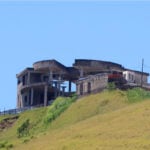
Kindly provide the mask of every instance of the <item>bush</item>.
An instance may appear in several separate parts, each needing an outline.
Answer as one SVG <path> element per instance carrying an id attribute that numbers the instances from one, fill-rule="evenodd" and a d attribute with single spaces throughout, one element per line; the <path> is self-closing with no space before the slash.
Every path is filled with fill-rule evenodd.
<path id="1" fill-rule="evenodd" d="M 17 134 L 19 138 L 25 136 L 29 135 L 29 127 L 30 123 L 28 118 L 25 122 L 24 121 L 20 127 L 19 126 L 17 130 Z"/>
<path id="2" fill-rule="evenodd" d="M 3 141 L 1 142 L 0 143 L 0 150 L 1 148 L 4 149 L 8 150 L 12 148 L 13 148 L 13 144 L 8 143 L 8 141 Z"/>
<path id="3" fill-rule="evenodd" d="M 78 96 L 74 95 L 71 97 L 66 97 L 68 98 L 64 97 L 59 97 L 53 102 L 51 106 L 49 106 L 47 114 L 45 118 L 44 119 L 45 123 L 49 123 L 53 121 L 55 119 L 70 106 L 77 98 L 77 97 Z"/>
<path id="4" fill-rule="evenodd" d="M 5 148 L 8 142 L 7 141 L 4 141 L 0 142 L 0 148 Z"/>
<path id="5" fill-rule="evenodd" d="M 116 86 L 114 82 L 109 82 L 107 85 L 107 89 L 110 91 L 112 91 L 116 89 Z"/>
<path id="6" fill-rule="evenodd" d="M 8 144 L 7 143 L 6 148 L 8 150 L 14 147 L 14 145 L 12 144 Z"/>
<path id="7" fill-rule="evenodd" d="M 128 101 L 132 103 L 135 102 L 141 101 L 141 100 L 150 98 L 150 91 L 147 91 L 143 89 L 139 88 L 135 88 L 127 90 L 127 93 Z"/>

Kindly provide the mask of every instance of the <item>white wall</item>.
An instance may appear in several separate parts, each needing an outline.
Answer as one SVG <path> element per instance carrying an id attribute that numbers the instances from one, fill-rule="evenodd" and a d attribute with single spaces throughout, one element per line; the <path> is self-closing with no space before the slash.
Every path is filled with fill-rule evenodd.
<path id="1" fill-rule="evenodd" d="M 141 76 L 142 74 L 137 72 L 131 71 L 124 71 L 123 74 L 124 78 L 129 82 L 132 83 L 141 84 Z M 148 81 L 148 76 L 144 74 L 143 75 L 143 83 L 147 83 Z"/>

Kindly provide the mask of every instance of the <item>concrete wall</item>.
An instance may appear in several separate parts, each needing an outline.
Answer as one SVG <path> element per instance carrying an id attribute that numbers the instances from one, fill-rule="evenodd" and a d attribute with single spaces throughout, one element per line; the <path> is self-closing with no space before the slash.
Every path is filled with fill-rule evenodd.
<path id="1" fill-rule="evenodd" d="M 83 72 L 82 74 L 85 75 L 96 74 L 104 72 L 110 72 L 114 70 L 119 71 L 123 71 L 124 68 L 119 64 L 114 63 L 110 62 L 95 60 L 86 60 L 82 59 L 84 60 L 80 59 L 82 60 L 78 59 L 80 60 L 77 59 L 73 65 L 76 68 Z"/>
<path id="2" fill-rule="evenodd" d="M 124 78 L 130 83 L 135 83 L 139 85 L 141 84 L 141 78 L 142 74 L 137 72 L 131 71 L 124 71 L 123 74 Z M 148 76 L 145 74 L 143 74 L 143 84 L 146 84 L 148 81 Z"/>
<path id="3" fill-rule="evenodd" d="M 87 76 L 89 77 L 79 79 L 77 82 L 77 95 L 84 95 L 90 93 L 97 92 L 107 87 L 108 79 L 108 75 L 103 73 L 101 74 L 93 75 Z"/>

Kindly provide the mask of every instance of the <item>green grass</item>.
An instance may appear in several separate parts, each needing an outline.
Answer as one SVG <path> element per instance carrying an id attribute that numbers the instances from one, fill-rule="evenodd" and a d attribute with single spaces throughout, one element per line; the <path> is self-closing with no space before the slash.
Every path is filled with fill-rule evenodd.
<path id="1" fill-rule="evenodd" d="M 150 118 L 150 108 L 149 110 L 150 100 L 145 100 L 150 98 L 149 92 L 139 89 L 130 89 L 132 90 L 124 91 L 117 90 L 111 91 L 105 91 L 101 93 L 91 95 L 80 99 L 74 102 L 68 99 L 58 98 L 52 106 L 35 110 L 25 112 L 21 114 L 18 120 L 13 127 L 4 132 L 0 133 L 0 140 L 12 144 L 14 150 L 42 150 L 93 150 L 131 150 L 146 150 L 150 149 L 150 134 L 149 130 Z M 20 139 L 17 138 L 17 129 L 26 119 L 30 119 L 30 136 L 25 137 Z M 49 122 L 49 114 L 58 114 Z"/>
<path id="2" fill-rule="evenodd" d="M 30 133 L 31 137 L 33 134 L 37 134 L 43 131 L 44 129 L 43 125 L 42 127 L 42 123 L 41 121 L 44 114 L 45 116 L 46 112 L 46 108 L 38 108 L 40 109 L 30 110 L 32 111 L 27 111 L 19 115 L 19 119 L 14 123 L 13 127 L 10 128 L 1 132 L 0 133 L 0 141 L 6 141 L 8 143 L 12 143 L 14 145 L 18 145 L 16 144 L 22 143 L 22 139 L 18 139 L 17 130 L 20 126 L 26 119 L 30 119 L 31 120 L 31 124 L 32 130 L 31 128 Z M 3 117 L 1 116 L 0 118 L 2 119 Z"/>
<path id="3" fill-rule="evenodd" d="M 143 89 L 139 88 L 135 88 L 133 89 L 129 89 L 127 92 L 128 101 L 131 103 L 133 103 L 145 100 L 146 99 L 150 98 L 150 91 L 147 91 Z"/>
<path id="4" fill-rule="evenodd" d="M 53 120 L 55 119 L 66 109 L 76 100 L 76 96 L 71 97 L 73 98 L 64 98 L 60 97 L 56 99 L 52 105 L 48 107 L 40 108 L 33 110 L 27 111 L 23 113 L 19 114 L 19 118 L 12 127 L 8 129 L 1 132 L 0 133 L 0 141 L 3 141 L 7 143 L 10 142 L 14 144 L 12 145 L 16 145 L 22 143 L 26 143 L 30 141 L 31 139 L 35 138 L 41 134 L 44 134 L 48 126 L 49 125 L 50 125 L 49 115 L 51 112 L 53 116 Z M 21 127 L 24 126 L 24 125 L 27 120 L 29 120 L 29 122 L 27 134 L 23 131 L 21 135 L 23 136 L 19 136 L 18 132 Z M 10 115 L 6 115 L 8 116 L 0 116 L 0 121 L 1 121 L 6 118 L 11 117 L 13 117 Z M 5 143 L 5 147 L 2 148 L 6 148 L 6 144 Z M 4 145 L 3 142 L 2 145 Z M 1 150 L 1 146 L 0 148 Z M 19 137 L 21 138 L 18 138 Z M 8 146 L 7 147 L 8 149 Z"/>
<path id="5" fill-rule="evenodd" d="M 51 106 L 48 107 L 47 113 L 44 119 L 45 124 L 49 125 L 49 123 L 50 123 L 54 120 L 68 108 L 76 99 L 76 96 L 71 97 L 63 98 L 65 97 L 59 97 L 53 102 Z"/>

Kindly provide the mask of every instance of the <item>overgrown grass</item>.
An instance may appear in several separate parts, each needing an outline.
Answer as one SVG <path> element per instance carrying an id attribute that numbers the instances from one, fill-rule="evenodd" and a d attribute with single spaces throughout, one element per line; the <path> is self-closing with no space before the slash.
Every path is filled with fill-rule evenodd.
<path id="1" fill-rule="evenodd" d="M 74 97 L 59 97 L 53 102 L 51 106 L 48 107 L 47 113 L 44 119 L 44 121 L 46 125 L 50 123 L 54 120 L 63 112 L 77 99 L 76 95 L 72 96 Z"/>
<path id="2" fill-rule="evenodd" d="M 19 119 L 17 120 L 16 121 L 12 127 L 7 129 L 8 130 L 2 131 L 0 133 L 0 141 L 8 141 L 7 143 L 3 142 L 2 145 L 5 148 L 9 146 L 8 142 L 11 143 L 13 143 L 14 146 L 18 145 L 20 143 L 26 143 L 32 139 L 34 138 L 34 139 L 41 134 L 47 133 L 46 132 L 47 128 L 50 124 L 51 121 L 55 119 L 63 112 L 76 100 L 76 96 L 75 95 L 70 98 L 60 98 L 56 99 L 52 105 L 47 107 L 40 108 L 33 110 L 27 111 L 20 114 L 19 115 Z M 6 116 L 0 116 L 0 121 L 1 121 L 7 117 L 13 117 L 10 115 Z M 26 124 L 27 120 L 30 120 L 26 127 Z M 51 119 L 51 112 L 53 116 Z M 18 138 L 19 137 L 21 138 Z M 11 148 L 11 145 L 10 146 Z"/>
<path id="3" fill-rule="evenodd" d="M 9 141 L 1 141 L 0 144 L 0 149 L 8 150 L 12 148 L 13 148 L 13 144 L 9 143 L 7 142 Z"/>
<path id="4" fill-rule="evenodd" d="M 97 150 L 101 149 L 106 150 L 150 150 L 150 135 L 149 131 L 150 117 L 150 111 L 149 104 L 150 106 L 150 101 L 144 101 L 140 103 L 136 100 L 134 104 L 129 102 L 129 98 L 136 97 L 137 100 L 142 96 L 136 96 L 139 89 L 132 89 L 128 91 L 124 91 L 116 90 L 110 92 L 106 91 L 98 94 L 94 94 L 80 99 L 71 105 L 67 110 L 54 120 L 51 123 L 50 130 L 47 130 L 46 134 L 41 136 L 34 140 L 30 140 L 30 141 L 14 148 L 16 150 L 24 150 L 29 149 L 36 150 L 73 150 Z M 143 98 L 148 98 L 147 93 Z"/>
<path id="5" fill-rule="evenodd" d="M 139 88 L 135 88 L 127 90 L 127 94 L 128 100 L 130 103 L 133 103 L 145 100 L 145 99 L 149 99 L 150 97 L 150 91 L 147 91 L 143 89 Z"/>
<path id="6" fill-rule="evenodd" d="M 142 119 L 138 121 L 139 129 L 141 128 L 140 123 L 147 120 L 143 120 L 143 117 L 148 119 L 150 109 L 147 105 L 143 105 L 141 111 L 141 103 L 135 103 L 149 98 L 150 98 L 150 92 L 144 90 L 139 88 L 136 88 L 125 91 L 115 90 L 111 91 L 107 90 L 103 92 L 84 97 L 75 102 L 76 97 L 69 98 L 61 97 L 57 98 L 50 106 L 29 111 L 20 114 L 19 118 L 16 122 L 12 128 L 8 129 L 4 132 L 0 132 L 0 141 L 9 141 L 6 143 L 13 143 L 13 149 L 22 150 L 30 149 L 37 150 L 43 149 L 44 150 L 50 150 L 48 149 L 58 150 L 67 149 L 65 150 L 76 149 L 83 150 L 98 149 L 102 146 L 100 149 L 108 149 L 112 150 L 110 145 L 106 143 L 107 139 L 111 142 L 114 147 L 119 150 L 121 149 L 117 144 L 117 139 L 123 138 L 121 139 L 124 140 L 124 135 L 128 138 L 128 134 L 132 137 L 136 136 L 136 130 L 132 124 L 136 125 L 136 118 L 138 114 Z M 30 135 L 21 138 L 17 138 L 17 129 L 28 119 L 30 120 L 29 131 Z M 128 133 L 128 127 L 129 123 L 133 129 L 135 133 L 130 134 L 131 130 Z M 147 128 L 150 120 L 145 129 L 143 125 L 143 132 L 150 129 Z M 132 106 L 140 105 L 136 108 L 136 107 L 130 110 Z M 116 113 L 116 116 L 111 114 Z M 135 122 L 131 123 L 132 119 Z M 128 108 L 129 104 L 131 107 Z M 119 136 L 114 134 L 119 134 Z M 6 149 L 6 144 L 4 143 Z M 113 145 L 115 143 L 116 147 Z M 135 113 L 137 110 L 137 114 Z M 101 144 L 97 144 L 100 142 Z M 140 130 L 139 133 L 140 136 Z"/>
<path id="7" fill-rule="evenodd" d="M 29 135 L 30 125 L 30 120 L 28 119 L 26 121 L 25 119 L 25 123 L 24 121 L 17 129 L 17 132 L 18 138 L 25 136 L 28 136 Z"/>

